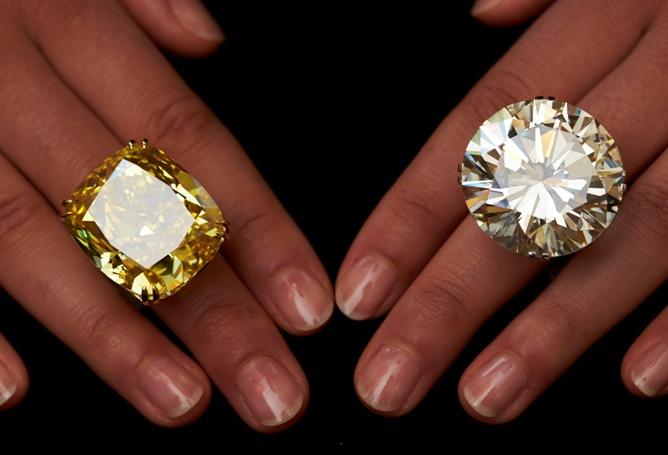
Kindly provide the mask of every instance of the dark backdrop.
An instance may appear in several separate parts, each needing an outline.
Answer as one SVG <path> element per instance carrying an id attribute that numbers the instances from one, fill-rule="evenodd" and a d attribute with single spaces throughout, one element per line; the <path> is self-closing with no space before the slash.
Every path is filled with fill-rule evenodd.
<path id="1" fill-rule="evenodd" d="M 355 234 L 370 211 L 415 154 L 437 124 L 523 31 L 486 29 L 468 17 L 468 2 L 441 1 L 439 6 L 400 2 L 363 6 L 358 2 L 312 2 L 308 5 L 245 1 L 212 3 L 211 8 L 226 30 L 228 41 L 216 55 L 199 61 L 172 59 L 183 76 L 231 128 L 321 256 L 332 278 Z M 293 428 L 279 435 L 259 435 L 246 427 L 218 393 L 203 418 L 190 427 L 168 431 L 151 425 L 95 376 L 77 357 L 10 299 L 0 305 L 0 328 L 24 358 L 31 374 L 31 390 L 23 405 L 0 416 L 0 454 L 21 452 L 7 445 L 13 440 L 92 448 L 119 443 L 130 449 L 139 445 L 157 452 L 183 443 L 223 453 L 229 448 L 318 450 L 367 446 L 382 449 L 412 446 L 439 448 L 493 446 L 497 448 L 532 449 L 562 445 L 576 449 L 586 442 L 599 447 L 631 440 L 638 444 L 658 441 L 668 424 L 667 400 L 651 401 L 634 398 L 624 389 L 618 371 L 626 348 L 665 304 L 665 298 L 656 294 L 593 348 L 517 421 L 501 426 L 484 426 L 467 417 L 457 401 L 456 388 L 459 375 L 480 349 L 550 280 L 543 275 L 488 323 L 417 410 L 400 419 L 386 419 L 368 412 L 356 399 L 351 378 L 356 359 L 379 322 L 354 323 L 337 314 L 325 330 L 312 338 L 287 338 L 310 380 L 312 399 L 305 417 Z"/>

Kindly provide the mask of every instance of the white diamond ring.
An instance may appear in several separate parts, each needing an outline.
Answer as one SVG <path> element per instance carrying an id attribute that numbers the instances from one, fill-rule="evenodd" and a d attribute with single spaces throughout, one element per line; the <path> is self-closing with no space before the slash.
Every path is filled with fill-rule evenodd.
<path id="1" fill-rule="evenodd" d="M 539 98 L 516 102 L 499 110 L 482 123 L 470 141 L 459 169 L 459 178 L 465 195 L 468 208 L 479 227 L 490 237 L 509 250 L 531 257 L 547 259 L 574 253 L 588 245 L 601 235 L 615 217 L 626 188 L 625 173 L 617 145 L 606 129 L 591 115 L 575 105 L 552 98 Z"/>

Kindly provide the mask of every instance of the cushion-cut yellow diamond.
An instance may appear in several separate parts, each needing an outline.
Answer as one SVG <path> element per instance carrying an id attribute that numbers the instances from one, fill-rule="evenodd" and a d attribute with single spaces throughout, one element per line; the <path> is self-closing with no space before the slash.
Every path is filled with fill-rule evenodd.
<path id="1" fill-rule="evenodd" d="M 150 303 L 174 294 L 192 279 L 214 256 L 228 233 L 228 228 L 221 211 L 207 191 L 189 174 L 167 156 L 164 151 L 149 145 L 145 140 L 139 145 L 131 141 L 89 174 L 82 184 L 64 204 L 64 221 L 71 234 L 100 271 L 144 303 Z"/>

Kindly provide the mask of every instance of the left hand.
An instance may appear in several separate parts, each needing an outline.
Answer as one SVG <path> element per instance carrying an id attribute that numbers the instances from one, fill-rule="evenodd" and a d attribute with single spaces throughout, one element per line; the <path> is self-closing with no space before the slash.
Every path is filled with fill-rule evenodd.
<path id="1" fill-rule="evenodd" d="M 439 127 L 427 144 L 375 209 L 351 247 L 340 271 L 336 286 L 337 304 L 352 319 L 369 319 L 392 310 L 361 356 L 354 376 L 357 392 L 368 407 L 385 415 L 401 415 L 413 409 L 452 362 L 481 324 L 534 277 L 545 265 L 507 251 L 490 242 L 470 218 L 454 175 L 467 143 L 480 123 L 496 110 L 515 101 L 548 95 L 577 104 L 598 118 L 607 127 L 619 145 L 632 186 L 626 194 L 619 217 L 599 240 L 574 256 L 550 286 L 487 347 L 464 373 L 459 386 L 459 397 L 468 414 L 487 423 L 507 422 L 521 414 L 576 358 L 668 278 L 668 154 L 662 152 L 668 142 L 668 64 L 668 5 L 665 1 L 589 0 L 557 0 L 473 89 Z M 625 386 L 635 395 L 656 397 L 668 393 L 668 308 L 643 333 L 624 358 L 622 373 Z M 517 23 L 552 1 L 504 0 L 479 2 L 476 14 L 480 20 L 499 25 Z"/>

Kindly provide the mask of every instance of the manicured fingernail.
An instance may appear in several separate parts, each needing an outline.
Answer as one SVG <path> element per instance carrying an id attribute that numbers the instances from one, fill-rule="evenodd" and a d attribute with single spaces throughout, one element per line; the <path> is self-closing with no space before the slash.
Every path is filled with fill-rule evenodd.
<path id="1" fill-rule="evenodd" d="M 0 407 L 4 404 L 9 401 L 16 391 L 17 387 L 16 379 L 12 373 L 0 362 Z"/>
<path id="2" fill-rule="evenodd" d="M 302 389 L 293 377 L 285 368 L 272 358 L 263 356 L 250 360 L 240 369 L 237 379 L 237 385 L 245 403 L 252 414 L 260 425 L 268 427 L 281 425 L 294 417 L 302 407 L 304 400 Z"/>
<path id="3" fill-rule="evenodd" d="M 159 357 L 151 360 L 143 366 L 139 376 L 139 386 L 151 403 L 159 409 L 165 415 L 170 418 L 177 418 L 187 413 L 199 402 L 204 392 L 203 386 L 191 373 L 174 361 L 166 357 Z"/>
<path id="4" fill-rule="evenodd" d="M 414 389 L 419 377 L 419 368 L 417 360 L 408 352 L 402 348 L 391 346 L 384 346 L 377 352 L 359 374 L 356 388 L 359 395 L 368 406 L 383 412 L 392 412 L 401 410 L 405 405 L 409 396 Z"/>
<path id="5" fill-rule="evenodd" d="M 668 344 L 664 343 L 657 343 L 644 353 L 631 367 L 631 379 L 640 392 L 649 397 L 654 397 L 659 395 L 664 389 L 668 387 Z"/>
<path id="6" fill-rule="evenodd" d="M 357 261 L 345 275 L 336 289 L 336 298 L 337 304 L 342 312 L 352 319 L 361 320 L 372 316 L 388 303 L 387 301 L 396 285 L 398 274 L 395 267 L 387 260 L 378 256 L 366 256 Z"/>
<path id="7" fill-rule="evenodd" d="M 328 320 L 333 310 L 333 299 L 317 281 L 308 273 L 295 270 L 289 270 L 278 275 L 274 280 L 270 293 L 271 302 L 291 326 L 298 330 L 305 331 L 317 328 Z"/>
<path id="8" fill-rule="evenodd" d="M 477 373 L 471 376 L 465 385 L 463 391 L 465 399 L 474 410 L 483 417 L 493 418 L 499 416 L 515 401 L 527 384 L 527 375 L 523 366 L 514 358 L 505 354 L 498 354 L 479 369 Z"/>
<path id="9" fill-rule="evenodd" d="M 221 41 L 223 38 L 223 34 L 220 28 L 202 3 L 198 0 L 171 0 L 172 11 L 175 16 L 185 28 L 200 38 L 211 41 Z"/>
<path id="10" fill-rule="evenodd" d="M 500 4 L 504 0 L 477 0 L 474 4 L 473 9 L 472 7 L 471 13 L 473 16 L 477 16 L 490 10 L 494 8 Z"/>

